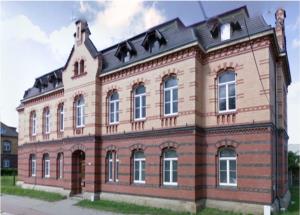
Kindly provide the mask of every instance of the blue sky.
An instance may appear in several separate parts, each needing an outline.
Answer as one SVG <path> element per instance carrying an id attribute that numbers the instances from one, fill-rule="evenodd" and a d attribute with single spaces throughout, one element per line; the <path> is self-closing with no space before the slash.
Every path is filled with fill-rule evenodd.
<path id="1" fill-rule="evenodd" d="M 186 26 L 204 19 L 198 3 L 193 1 L 185 2 L 158 1 L 154 2 L 119 1 L 107 2 L 96 1 L 90 2 L 83 1 L 54 2 L 1 2 L 1 23 L 0 50 L 1 84 L 0 95 L 5 101 L 0 103 L 1 113 L 1 120 L 11 126 L 17 126 L 17 113 L 15 109 L 23 95 L 24 91 L 33 85 L 35 78 L 64 65 L 73 44 L 74 19 L 84 17 L 88 20 L 92 34 L 91 38 L 99 50 L 114 44 L 136 34 L 144 31 L 153 26 L 174 18 L 179 17 Z M 221 2 L 204 1 L 203 5 L 208 17 L 242 6 L 247 5 L 250 16 L 263 15 L 267 23 L 273 26 L 275 22 L 274 15 L 277 8 L 282 7 L 286 10 L 287 15 L 285 24 L 286 28 L 287 46 L 292 77 L 292 84 L 289 88 L 288 105 L 290 143 L 300 143 L 299 124 L 300 116 L 299 112 L 300 104 L 300 70 L 299 65 L 300 53 L 300 2 L 256 2 L 239 1 Z"/>

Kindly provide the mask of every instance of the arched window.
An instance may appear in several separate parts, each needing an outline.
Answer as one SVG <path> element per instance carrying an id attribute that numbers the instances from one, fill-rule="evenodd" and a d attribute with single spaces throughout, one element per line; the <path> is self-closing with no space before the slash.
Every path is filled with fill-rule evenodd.
<path id="1" fill-rule="evenodd" d="M 109 151 L 107 154 L 107 181 L 118 181 L 119 165 L 119 160 L 116 152 L 114 151 Z"/>
<path id="2" fill-rule="evenodd" d="M 226 149 L 221 149 L 219 152 L 219 184 L 222 185 L 236 186 L 237 184 L 237 159 L 235 150 L 231 148 L 224 148 Z"/>
<path id="3" fill-rule="evenodd" d="M 50 111 L 48 107 L 47 107 L 45 108 L 44 109 L 44 117 L 43 115 L 44 119 L 44 132 L 45 134 L 49 134 L 50 132 Z"/>
<path id="4" fill-rule="evenodd" d="M 58 179 L 62 179 L 63 178 L 63 174 L 64 166 L 63 168 L 64 164 L 63 166 L 64 161 L 63 157 L 63 153 L 58 153 L 57 160 L 57 177 Z"/>
<path id="5" fill-rule="evenodd" d="M 64 105 L 62 102 L 58 107 L 58 127 L 59 127 L 58 131 L 63 132 L 64 130 Z"/>
<path id="6" fill-rule="evenodd" d="M 3 141 L 3 152 L 7 152 L 6 153 L 11 151 L 11 142 L 7 141 Z"/>
<path id="7" fill-rule="evenodd" d="M 167 149 L 169 150 L 165 150 L 163 154 L 163 184 L 168 185 L 177 185 L 177 161 L 178 159 L 176 151 L 172 149 Z"/>
<path id="8" fill-rule="evenodd" d="M 134 92 L 134 116 L 135 120 L 138 120 L 145 119 L 146 115 L 146 95 L 145 88 L 142 84 L 141 86 L 137 87 Z"/>
<path id="9" fill-rule="evenodd" d="M 110 96 L 109 101 L 109 122 L 110 124 L 114 124 L 119 122 L 119 96 L 117 92 L 115 92 Z"/>
<path id="10" fill-rule="evenodd" d="M 83 74 L 84 72 L 84 60 L 81 60 L 80 63 L 80 74 Z"/>
<path id="11" fill-rule="evenodd" d="M 30 118 L 31 126 L 31 135 L 34 136 L 36 135 L 37 127 L 37 120 L 36 113 L 34 110 L 31 114 L 31 120 Z"/>
<path id="12" fill-rule="evenodd" d="M 78 69 L 79 65 L 77 61 L 76 61 L 74 65 L 74 76 L 77 76 L 79 73 L 79 67 Z"/>
<path id="13" fill-rule="evenodd" d="M 172 77 L 165 80 L 164 85 L 164 115 L 170 115 L 177 114 L 178 112 L 178 86 L 177 79 L 174 77 Z"/>
<path id="14" fill-rule="evenodd" d="M 48 153 L 47 153 L 43 155 L 43 174 L 44 178 L 49 178 L 50 176 L 50 158 Z"/>
<path id="15" fill-rule="evenodd" d="M 145 159 L 144 152 L 142 151 L 135 151 L 134 154 L 134 163 L 133 161 L 134 167 L 133 169 L 134 173 L 134 183 L 145 183 Z"/>
<path id="16" fill-rule="evenodd" d="M 235 73 L 233 72 L 224 72 L 226 73 L 222 73 L 218 78 L 218 90 L 219 100 L 218 98 L 219 104 L 219 112 L 233 111 L 236 110 L 236 86 Z"/>
<path id="17" fill-rule="evenodd" d="M 36 175 L 36 156 L 33 154 L 31 154 L 29 160 L 30 161 L 29 164 L 30 165 L 29 168 L 30 176 L 35 177 Z"/>
<path id="18" fill-rule="evenodd" d="M 84 110 L 85 104 L 83 96 L 80 96 L 76 101 L 76 126 L 77 128 L 84 127 L 85 121 Z"/>

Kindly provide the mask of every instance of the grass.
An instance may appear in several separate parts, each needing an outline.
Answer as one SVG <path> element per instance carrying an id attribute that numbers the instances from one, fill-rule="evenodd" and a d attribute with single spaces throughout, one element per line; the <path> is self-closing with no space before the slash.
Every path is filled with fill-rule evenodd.
<path id="1" fill-rule="evenodd" d="M 11 195 L 24 196 L 37 199 L 43 200 L 51 202 L 58 201 L 63 199 L 66 198 L 66 197 L 60 194 L 49 192 L 41 191 L 30 189 L 24 189 L 20 187 L 14 185 L 13 176 L 1 176 L 1 195 L 2 193 Z"/>
<path id="2" fill-rule="evenodd" d="M 289 206 L 287 211 L 285 212 L 281 212 L 281 214 L 288 215 L 299 215 L 300 213 L 299 206 L 300 202 L 299 197 L 299 191 L 300 187 L 299 186 L 295 186 L 290 189 L 291 193 L 291 202 Z"/>

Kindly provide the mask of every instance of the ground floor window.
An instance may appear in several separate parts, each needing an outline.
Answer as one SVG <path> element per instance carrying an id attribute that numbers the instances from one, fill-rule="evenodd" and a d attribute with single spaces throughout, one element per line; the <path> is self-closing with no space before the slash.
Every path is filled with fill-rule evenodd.
<path id="1" fill-rule="evenodd" d="M 30 174 L 32 177 L 36 176 L 36 159 L 35 155 L 30 155 Z"/>
<path id="2" fill-rule="evenodd" d="M 119 160 L 116 152 L 114 151 L 109 151 L 107 154 L 107 181 L 117 181 L 119 180 L 118 175 L 119 177 Z"/>
<path id="3" fill-rule="evenodd" d="M 144 152 L 142 151 L 135 151 L 134 154 L 134 183 L 145 183 L 145 159 Z"/>
<path id="4" fill-rule="evenodd" d="M 59 153 L 57 159 L 57 177 L 58 179 L 62 179 L 63 177 L 63 153 Z"/>
<path id="5" fill-rule="evenodd" d="M 6 159 L 4 160 L 3 161 L 3 167 L 5 168 L 9 168 L 10 166 L 10 160 Z"/>
<path id="6" fill-rule="evenodd" d="M 44 163 L 43 168 L 44 176 L 45 178 L 49 178 L 50 176 L 50 159 L 48 154 L 45 154 L 43 157 L 43 165 Z"/>
<path id="7" fill-rule="evenodd" d="M 163 184 L 166 185 L 177 185 L 177 160 L 178 160 L 176 151 L 174 150 L 165 150 L 163 154 Z"/>
<path id="8" fill-rule="evenodd" d="M 221 149 L 219 153 L 219 184 L 222 185 L 236 186 L 237 184 L 237 164 L 236 153 L 234 149 L 229 148 L 225 149 Z"/>

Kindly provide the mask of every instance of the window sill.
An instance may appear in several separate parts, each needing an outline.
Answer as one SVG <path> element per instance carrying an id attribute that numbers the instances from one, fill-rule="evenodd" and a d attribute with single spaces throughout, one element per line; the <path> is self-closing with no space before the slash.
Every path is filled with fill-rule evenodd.
<path id="1" fill-rule="evenodd" d="M 220 111 L 216 114 L 219 115 L 223 115 L 232 114 L 236 114 L 237 112 L 237 110 L 235 109 L 233 110 L 224 111 Z"/>
<path id="2" fill-rule="evenodd" d="M 235 191 L 238 190 L 237 185 L 218 185 L 217 188 L 220 189 L 227 190 L 231 190 Z"/>
<path id="3" fill-rule="evenodd" d="M 164 182 L 163 187 L 168 187 L 172 188 L 173 187 L 177 187 L 178 185 L 178 183 L 165 183 Z"/>

